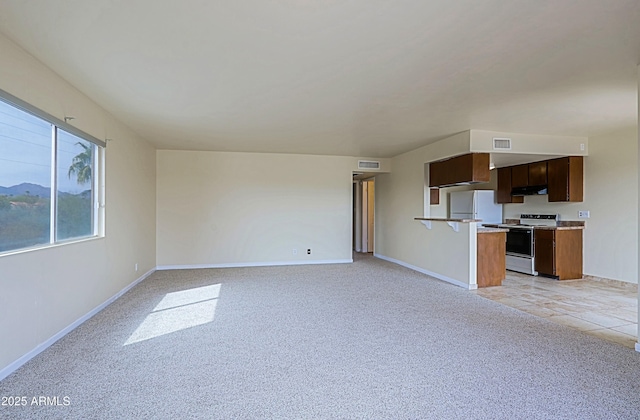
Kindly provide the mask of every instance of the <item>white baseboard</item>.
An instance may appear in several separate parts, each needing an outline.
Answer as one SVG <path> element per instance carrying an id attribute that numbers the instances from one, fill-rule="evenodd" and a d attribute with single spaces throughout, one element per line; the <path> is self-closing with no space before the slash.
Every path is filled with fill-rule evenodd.
<path id="1" fill-rule="evenodd" d="M 165 265 L 156 267 L 157 270 L 167 270 L 190 269 L 228 268 L 260 267 L 273 266 L 304 265 L 327 264 L 331 264 L 352 263 L 354 259 L 342 259 L 338 260 L 322 260 L 300 261 L 289 261 L 267 262 L 254 262 L 232 263 L 208 264 L 174 265 Z"/>
<path id="2" fill-rule="evenodd" d="M 390 257 L 385 256 L 380 254 L 374 253 L 374 257 L 397 264 L 410 269 L 427 275 L 435 278 L 452 284 L 469 290 L 473 290 L 477 289 L 477 285 L 473 285 L 467 284 L 458 280 L 436 273 L 430 271 L 407 263 Z"/>
<path id="3" fill-rule="evenodd" d="M 29 352 L 7 366 L 0 370 L 0 382 L 27 362 L 45 350 L 67 334 L 108 306 L 132 288 L 152 274 L 157 269 L 153 268 L 95 308 L 69 325 Z"/>

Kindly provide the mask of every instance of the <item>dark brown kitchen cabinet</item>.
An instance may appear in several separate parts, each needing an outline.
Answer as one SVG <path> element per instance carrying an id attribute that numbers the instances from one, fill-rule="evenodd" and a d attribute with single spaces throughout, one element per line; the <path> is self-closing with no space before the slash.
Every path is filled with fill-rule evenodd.
<path id="1" fill-rule="evenodd" d="M 547 229 L 535 229 L 534 234 L 534 242 L 535 270 L 540 274 L 554 277 L 559 280 L 576 279 L 582 278 L 583 274 L 582 268 L 583 264 L 582 237 L 582 229 L 563 230 Z"/>
<path id="2" fill-rule="evenodd" d="M 560 158 L 547 161 L 548 193 L 548 202 L 583 202 L 583 156 L 570 156 L 568 157 Z"/>
<path id="3" fill-rule="evenodd" d="M 500 286 L 506 275 L 506 232 L 479 232 L 477 236 L 477 285 L 479 288 L 493 286 Z"/>
<path id="4" fill-rule="evenodd" d="M 440 189 L 438 188 L 430 188 L 430 205 L 439 205 L 440 203 Z"/>
<path id="5" fill-rule="evenodd" d="M 547 161 L 538 162 L 528 164 L 528 169 L 529 185 L 534 186 L 547 185 Z"/>
<path id="6" fill-rule="evenodd" d="M 470 184 L 490 181 L 490 171 L 489 167 L 490 153 L 469 153 L 469 154 L 458 156 L 441 161 L 429 163 L 429 187 L 439 187 Z"/>
<path id="7" fill-rule="evenodd" d="M 555 275 L 555 254 L 554 250 L 555 246 L 555 236 L 553 230 L 534 230 L 534 244 L 535 266 L 535 270 L 542 274 L 553 276 Z"/>
<path id="8" fill-rule="evenodd" d="M 521 196 L 511 197 L 512 183 L 512 167 L 505 167 L 503 168 L 498 168 L 497 193 L 497 203 L 501 204 L 512 203 L 523 203 L 525 198 Z"/>
<path id="9" fill-rule="evenodd" d="M 547 161 L 544 161 L 527 164 L 512 166 L 512 188 L 521 187 L 547 185 Z"/>
<path id="10" fill-rule="evenodd" d="M 527 163 L 522 165 L 512 166 L 511 183 L 512 188 L 522 187 L 526 187 L 531 184 L 529 184 L 529 168 Z"/>

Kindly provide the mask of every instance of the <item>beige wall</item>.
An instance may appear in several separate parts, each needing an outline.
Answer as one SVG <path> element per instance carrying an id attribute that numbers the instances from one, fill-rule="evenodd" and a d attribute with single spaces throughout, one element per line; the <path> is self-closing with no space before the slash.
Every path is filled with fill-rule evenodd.
<path id="1" fill-rule="evenodd" d="M 548 203 L 547 196 L 526 196 L 523 204 L 504 204 L 504 217 L 518 218 L 521 213 L 533 213 L 560 214 L 561 220 L 578 220 L 578 210 L 590 210 L 590 218 L 586 220 L 586 228 L 584 232 L 584 274 L 636 283 L 638 282 L 638 218 L 635 210 L 638 205 L 638 137 L 636 128 L 630 128 L 610 134 L 589 139 L 589 156 L 585 158 L 585 180 L 584 201 L 580 203 Z"/>
<path id="2" fill-rule="evenodd" d="M 330 261 L 352 261 L 352 180 L 353 158 L 344 157 L 277 154 L 175 151 L 157 151 L 157 266 L 210 266 L 323 262 Z M 312 255 L 305 253 L 308 248 L 312 249 Z"/>
<path id="3" fill-rule="evenodd" d="M 80 318 L 109 299 L 155 266 L 155 150 L 126 127 L 115 120 L 105 111 L 50 70 L 4 37 L 0 36 L 0 88 L 62 120 L 66 114 L 74 116 L 73 125 L 98 138 L 113 138 L 106 150 L 106 237 L 82 242 L 0 257 L 0 335 L 3 339 L 0 348 L 0 375 L 22 357 L 33 351 Z M 135 263 L 140 265 L 137 273 L 134 268 Z"/>
<path id="4" fill-rule="evenodd" d="M 434 222 L 430 230 L 413 218 L 423 216 L 424 208 L 424 192 L 425 178 L 424 163 L 440 158 L 443 152 L 428 146 L 398 156 L 392 159 L 392 174 L 376 176 L 376 184 L 375 255 L 394 261 L 437 277 L 465 287 L 475 283 L 475 230 L 468 224 L 459 224 L 460 231 L 456 232 L 444 222 Z M 453 144 L 463 149 L 464 144 Z M 429 206 L 435 209 L 439 206 Z"/>

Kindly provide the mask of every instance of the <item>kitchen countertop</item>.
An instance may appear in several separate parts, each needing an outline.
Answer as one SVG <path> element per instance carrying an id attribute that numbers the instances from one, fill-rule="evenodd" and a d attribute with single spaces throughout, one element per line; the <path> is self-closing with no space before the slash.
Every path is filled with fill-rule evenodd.
<path id="1" fill-rule="evenodd" d="M 497 233 L 508 232 L 508 229 L 504 228 L 494 227 L 479 227 L 477 228 L 477 232 L 478 234 L 491 233 Z"/>
<path id="2" fill-rule="evenodd" d="M 583 226 L 534 226 L 535 229 L 542 230 L 583 230 L 586 228 Z"/>
<path id="3" fill-rule="evenodd" d="M 558 222 L 562 225 L 554 226 L 529 226 L 539 230 L 581 230 L 585 229 L 584 224 L 580 225 L 575 225 L 572 223 L 581 223 L 583 222 Z M 495 224 L 483 224 L 482 227 L 493 228 L 500 228 L 500 226 Z M 513 224 L 515 228 L 518 225 Z M 505 226 L 501 228 L 506 229 Z M 562 223 L 567 223 L 563 225 Z"/>
<path id="4" fill-rule="evenodd" d="M 417 217 L 413 219 L 415 220 L 424 221 L 432 221 L 453 222 L 460 222 L 465 223 L 480 222 L 483 220 L 477 219 L 463 219 L 441 218 L 421 218 Z"/>

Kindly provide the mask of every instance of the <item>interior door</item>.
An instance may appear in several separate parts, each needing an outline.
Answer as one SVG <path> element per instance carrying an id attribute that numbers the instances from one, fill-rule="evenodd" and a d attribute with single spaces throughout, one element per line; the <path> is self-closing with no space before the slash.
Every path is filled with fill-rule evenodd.
<path id="1" fill-rule="evenodd" d="M 359 190 L 360 194 L 359 205 L 360 220 L 359 230 L 360 232 L 359 237 L 360 241 L 356 240 L 356 244 L 360 243 L 360 250 L 356 245 L 356 251 L 365 253 L 374 251 L 374 216 L 375 189 L 373 180 L 366 180 L 361 182 Z"/>
<path id="2" fill-rule="evenodd" d="M 362 243 L 361 252 L 365 253 L 369 252 L 368 247 L 368 232 L 369 234 L 368 225 L 368 209 L 368 199 L 369 187 L 367 181 L 363 181 L 361 184 L 362 197 L 362 201 L 361 236 L 361 245 Z"/>
<path id="3" fill-rule="evenodd" d="M 374 252 L 374 227 L 375 189 L 375 185 L 374 181 L 368 181 L 367 217 L 367 248 L 368 252 Z"/>
<path id="4" fill-rule="evenodd" d="M 353 186 L 353 250 L 357 252 L 362 252 L 362 189 L 360 181 L 353 181 Z"/>

